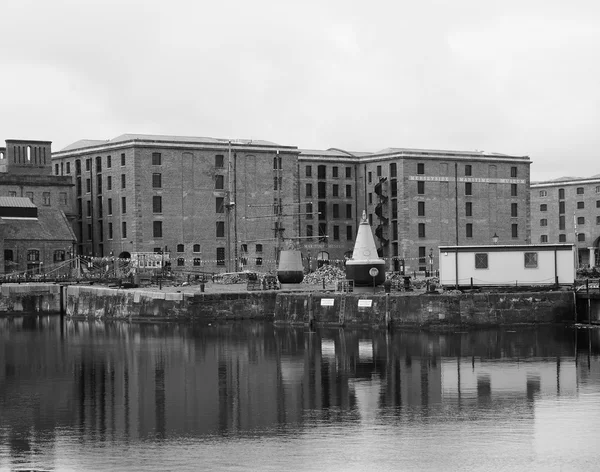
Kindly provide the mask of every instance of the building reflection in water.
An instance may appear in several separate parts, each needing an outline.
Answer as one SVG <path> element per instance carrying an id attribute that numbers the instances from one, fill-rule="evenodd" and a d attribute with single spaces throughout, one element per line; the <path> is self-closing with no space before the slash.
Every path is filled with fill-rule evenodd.
<path id="1" fill-rule="evenodd" d="M 437 421 L 459 417 L 469 421 L 492 421 L 488 411 L 507 409 L 521 417 L 532 417 L 536 400 L 544 396 L 576 396 L 581 385 L 600 387 L 599 330 L 574 330 L 562 328 L 530 328 L 460 333 L 391 332 L 332 329 L 276 328 L 267 323 L 246 323 L 206 326 L 158 325 L 88 322 L 65 322 L 64 327 L 56 317 L 0 318 L 0 414 L 4 423 L 0 433 L 13 458 L 24 456 L 41 440 L 52 442 L 63 433 L 75 436 L 80 443 L 151 440 L 184 437 L 215 437 L 253 432 L 265 435 L 339 421 L 362 423 L 402 418 Z"/>

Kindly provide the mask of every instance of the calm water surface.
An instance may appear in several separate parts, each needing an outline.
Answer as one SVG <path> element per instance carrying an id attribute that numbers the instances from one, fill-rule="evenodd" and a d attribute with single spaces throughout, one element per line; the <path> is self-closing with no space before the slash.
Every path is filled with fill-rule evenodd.
<path id="1" fill-rule="evenodd" d="M 466 470 L 588 471 L 600 469 L 600 329 L 541 328 L 445 333 L 391 332 L 360 330 L 278 328 L 266 323 L 190 326 L 63 321 L 56 317 L 0 318 L 0 470 L 112 471 L 213 470 L 309 471 Z"/>

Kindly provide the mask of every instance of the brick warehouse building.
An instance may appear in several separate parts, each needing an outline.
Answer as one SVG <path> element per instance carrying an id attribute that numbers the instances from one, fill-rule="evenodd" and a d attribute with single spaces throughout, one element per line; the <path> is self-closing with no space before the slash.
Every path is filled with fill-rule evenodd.
<path id="1" fill-rule="evenodd" d="M 140 135 L 124 135 L 108 141 L 79 141 L 53 155 L 55 173 L 75 177 L 76 229 L 81 254 L 99 256 L 117 255 L 127 257 L 136 253 L 156 252 L 166 248 L 175 269 L 195 271 L 273 270 L 276 266 L 278 250 L 290 243 L 300 248 L 305 258 L 305 266 L 314 269 L 324 261 L 341 265 L 352 250 L 361 212 L 366 209 L 373 227 L 380 254 L 387 259 L 389 270 L 424 270 L 437 268 L 437 263 L 428 257 L 440 244 L 455 244 L 458 212 L 458 244 L 489 243 L 496 232 L 504 244 L 529 241 L 529 157 L 488 153 L 390 149 L 374 153 L 348 152 L 340 149 L 304 150 L 263 141 L 231 141 L 222 139 Z"/>
<path id="2" fill-rule="evenodd" d="M 80 255 L 102 257 L 111 256 L 125 258 L 164 251 L 171 262 L 173 269 L 184 272 L 229 272 L 244 269 L 267 270 L 275 267 L 276 254 L 283 242 L 279 237 L 298 234 L 297 205 L 297 148 L 261 141 L 126 134 L 108 141 L 79 141 L 52 155 L 55 173 L 74 178 L 76 215 L 74 226 Z"/>
<path id="3" fill-rule="evenodd" d="M 73 216 L 71 202 L 72 178 L 52 175 L 51 154 L 51 142 L 34 140 L 5 140 L 5 146 L 0 148 L 0 240 L 2 260 L 0 271 L 5 274 L 38 274 L 42 272 L 51 276 L 68 274 L 70 267 L 69 260 L 74 251 L 75 236 L 67 219 Z"/>
<path id="4" fill-rule="evenodd" d="M 596 175 L 589 178 L 563 178 L 550 181 L 531 183 L 531 214 L 532 240 L 536 242 L 549 243 L 565 242 L 576 244 L 580 267 L 592 266 L 600 266 L 600 175 Z"/>
<path id="5" fill-rule="evenodd" d="M 362 210 L 366 209 L 380 255 L 388 260 L 390 270 L 424 271 L 438 268 L 437 262 L 433 258 L 439 245 L 489 244 L 496 233 L 502 244 L 522 244 L 530 241 L 529 208 L 530 159 L 526 156 L 512 156 L 492 153 L 402 149 L 392 148 L 373 153 L 351 153 L 334 149 L 327 151 L 301 151 L 299 158 L 301 195 L 307 200 L 312 197 L 317 200 L 319 216 L 306 216 L 302 227 L 303 236 L 317 235 L 314 241 L 310 241 L 307 253 L 313 252 L 337 261 L 352 251 L 357 222 Z"/>

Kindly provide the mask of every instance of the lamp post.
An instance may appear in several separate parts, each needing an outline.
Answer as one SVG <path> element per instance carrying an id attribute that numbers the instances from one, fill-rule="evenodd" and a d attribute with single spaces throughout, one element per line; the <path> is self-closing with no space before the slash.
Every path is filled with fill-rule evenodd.
<path id="1" fill-rule="evenodd" d="M 496 245 L 498 243 L 499 239 L 499 237 L 496 232 L 495 232 L 492 238 L 493 244 Z"/>
<path id="2" fill-rule="evenodd" d="M 433 277 L 433 250 L 431 247 L 429 254 L 430 268 L 430 273 L 429 271 L 430 277 Z"/>

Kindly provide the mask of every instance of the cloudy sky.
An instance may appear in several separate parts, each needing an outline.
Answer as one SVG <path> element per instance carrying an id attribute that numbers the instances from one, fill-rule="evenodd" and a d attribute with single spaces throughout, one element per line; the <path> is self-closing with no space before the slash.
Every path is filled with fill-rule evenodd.
<path id="1" fill-rule="evenodd" d="M 588 176 L 600 173 L 600 3 L 596 0 L 472 0 L 370 1 L 336 0 L 156 1 L 16 0 L 1 2 L 0 79 L 0 140 L 19 138 L 51 140 L 55 151 L 79 139 L 110 139 L 126 132 L 262 139 L 309 149 L 341 148 L 358 151 L 374 151 L 389 147 L 479 150 L 531 156 L 533 181 L 568 176 Z"/>

